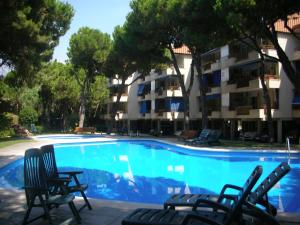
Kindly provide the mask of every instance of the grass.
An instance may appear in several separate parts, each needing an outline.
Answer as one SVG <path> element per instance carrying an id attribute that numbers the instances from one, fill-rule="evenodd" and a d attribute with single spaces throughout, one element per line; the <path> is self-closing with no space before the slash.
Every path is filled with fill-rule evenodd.
<path id="1" fill-rule="evenodd" d="M 29 142 L 33 140 L 25 138 L 19 137 L 6 137 L 4 138 L 0 138 L 0 148 L 2 148 L 16 144 L 25 142 Z"/>

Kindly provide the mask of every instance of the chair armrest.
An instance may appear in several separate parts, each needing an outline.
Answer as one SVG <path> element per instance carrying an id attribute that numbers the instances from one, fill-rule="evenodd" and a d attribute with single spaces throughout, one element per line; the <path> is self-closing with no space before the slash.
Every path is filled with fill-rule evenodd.
<path id="1" fill-rule="evenodd" d="M 71 182 L 71 179 L 69 178 L 48 178 L 47 181 L 51 183 L 55 183 L 60 184 L 67 183 Z"/>
<path id="2" fill-rule="evenodd" d="M 234 189 L 239 191 L 244 190 L 240 187 L 235 185 L 229 184 L 225 184 L 222 189 L 220 193 L 220 198 L 223 194 L 224 196 L 225 191 L 230 188 L 230 189 Z"/>
<path id="3" fill-rule="evenodd" d="M 257 207 L 253 204 L 247 201 L 243 204 L 246 206 L 246 209 L 243 208 L 243 213 L 244 213 L 250 216 L 258 218 L 261 222 L 262 219 L 267 224 L 272 224 L 279 225 L 278 221 L 275 218 L 275 217 L 269 214 L 263 210 Z"/>
<path id="4" fill-rule="evenodd" d="M 24 186 L 21 188 L 26 190 L 27 189 L 33 190 L 37 192 L 46 192 L 49 190 L 45 188 L 38 188 L 31 186 Z"/>
<path id="5" fill-rule="evenodd" d="M 215 225 L 223 225 L 221 224 L 216 221 L 214 221 L 207 217 L 201 215 L 191 214 L 187 214 L 184 218 L 181 224 L 183 225 L 187 225 L 191 219 L 199 220 L 204 222 L 208 224 Z"/>
<path id="6" fill-rule="evenodd" d="M 199 207 L 213 208 L 213 209 L 217 210 L 219 209 L 224 211 L 227 212 L 229 211 L 229 208 L 224 205 L 217 202 L 205 199 L 198 199 L 194 205 L 193 208 L 193 210 L 195 210 Z"/>
<path id="7" fill-rule="evenodd" d="M 237 199 L 234 195 L 222 194 L 224 195 L 221 195 L 218 199 L 219 204 L 223 199 L 228 199 L 234 201 L 238 200 Z"/>
<path id="8" fill-rule="evenodd" d="M 222 193 L 223 195 L 227 188 L 228 189 L 229 188 L 234 189 L 239 191 L 243 190 L 243 188 L 235 185 L 229 184 L 225 184 L 222 189 L 221 191 L 221 195 Z"/>
<path id="9" fill-rule="evenodd" d="M 81 174 L 84 172 L 82 171 L 65 171 L 63 172 L 58 172 L 58 174 L 66 174 L 72 176 L 72 175 Z"/>

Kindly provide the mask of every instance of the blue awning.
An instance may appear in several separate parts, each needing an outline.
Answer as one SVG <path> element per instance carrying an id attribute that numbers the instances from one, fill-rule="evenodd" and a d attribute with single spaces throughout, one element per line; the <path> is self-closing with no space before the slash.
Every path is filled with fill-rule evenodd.
<path id="1" fill-rule="evenodd" d="M 140 104 L 140 113 L 149 113 L 151 110 L 151 101 L 142 101 Z"/>
<path id="2" fill-rule="evenodd" d="M 217 70 L 219 71 L 214 71 L 213 74 L 213 84 L 216 86 L 220 86 L 221 84 L 221 70 Z"/>
<path id="3" fill-rule="evenodd" d="M 207 74 L 203 74 L 202 79 L 203 81 L 203 85 L 206 86 L 208 85 L 208 75 Z"/>
<path id="4" fill-rule="evenodd" d="M 139 84 L 138 86 L 138 90 L 137 94 L 138 96 L 143 95 L 144 90 L 145 86 L 144 84 Z"/>
<path id="5" fill-rule="evenodd" d="M 300 96 L 294 96 L 292 103 L 294 105 L 300 105 Z"/>
<path id="6" fill-rule="evenodd" d="M 220 94 L 214 94 L 210 95 L 206 95 L 206 100 L 215 100 L 220 99 L 221 95 L 220 97 Z"/>
<path id="7" fill-rule="evenodd" d="M 140 113 L 146 113 L 147 111 L 147 106 L 146 101 L 142 101 L 144 102 L 141 102 L 140 107 Z"/>

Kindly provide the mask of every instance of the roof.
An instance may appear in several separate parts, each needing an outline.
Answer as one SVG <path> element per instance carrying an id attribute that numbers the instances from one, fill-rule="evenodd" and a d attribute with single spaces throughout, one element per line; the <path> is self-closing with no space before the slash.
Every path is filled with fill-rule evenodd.
<path id="1" fill-rule="evenodd" d="M 288 23 L 289 27 L 293 29 L 294 30 L 299 29 L 300 23 L 300 15 L 298 14 L 293 14 L 288 17 Z M 289 31 L 285 28 L 284 23 L 284 21 L 280 20 L 275 23 L 275 28 L 277 32 L 282 32 L 289 33 Z"/>
<path id="2" fill-rule="evenodd" d="M 190 51 L 186 45 L 183 45 L 183 46 L 179 48 L 175 48 L 174 51 L 174 53 L 179 54 L 191 54 Z"/>

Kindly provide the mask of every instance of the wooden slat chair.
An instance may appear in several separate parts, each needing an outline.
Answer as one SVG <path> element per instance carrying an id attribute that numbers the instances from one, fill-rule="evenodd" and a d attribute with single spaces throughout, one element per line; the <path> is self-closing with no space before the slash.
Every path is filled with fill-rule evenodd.
<path id="1" fill-rule="evenodd" d="M 271 188 L 283 177 L 289 172 L 291 168 L 286 162 L 282 162 L 271 172 L 249 196 L 247 200 L 251 203 L 255 205 L 255 204 L 259 204 L 265 207 L 267 212 L 274 216 L 277 214 L 276 207 L 269 203 L 268 198 L 268 193 Z M 241 187 L 235 185 L 225 184 L 219 195 L 197 194 L 177 194 L 170 197 L 164 204 L 165 209 L 169 208 L 173 209 L 176 207 L 184 206 L 185 207 L 193 207 L 196 203 L 198 199 L 207 199 L 211 201 L 216 201 L 220 203 L 222 202 L 226 205 L 230 203 L 231 200 L 225 198 L 228 197 L 225 192 L 229 189 L 241 190 Z M 229 195 L 230 197 L 234 195 Z"/>
<path id="2" fill-rule="evenodd" d="M 87 184 L 81 184 L 78 179 L 77 175 L 84 173 L 81 171 L 72 171 L 60 172 L 58 171 L 56 162 L 54 149 L 53 145 L 46 145 L 41 147 L 42 153 L 43 158 L 46 170 L 47 177 L 50 178 L 60 178 L 60 175 L 64 175 L 68 176 L 69 179 L 74 181 L 76 185 L 70 186 L 67 183 L 65 188 L 69 193 L 80 192 L 85 202 L 85 204 L 78 210 L 80 211 L 87 206 L 91 211 L 92 208 L 86 196 L 85 191 L 87 190 L 88 186 Z M 57 188 L 53 187 L 54 191 Z"/>
<path id="3" fill-rule="evenodd" d="M 198 199 L 194 208 L 194 210 L 190 211 L 167 209 L 147 209 L 143 208 L 137 209 L 125 218 L 122 221 L 122 225 L 181 225 L 212 224 L 219 225 L 240 224 L 244 224 L 245 220 L 248 219 L 249 224 L 254 224 L 251 222 L 264 222 L 269 225 L 279 225 L 275 219 L 262 210 L 250 204 L 251 210 L 251 214 L 244 216 L 242 208 L 253 187 L 261 175 L 262 173 L 262 166 L 257 166 L 251 174 L 242 188 L 233 200 L 231 206 L 225 206 L 217 202 L 204 199 Z M 206 210 L 200 210 L 198 209 L 205 206 Z M 210 211 L 207 210 L 208 208 L 213 209 Z"/>
<path id="4" fill-rule="evenodd" d="M 48 219 L 50 225 L 52 222 L 49 211 L 53 208 L 59 206 L 63 204 L 68 204 L 73 214 L 76 219 L 77 223 L 81 223 L 81 219 L 77 210 L 73 202 L 75 197 L 71 194 L 67 194 L 55 195 L 56 196 L 51 195 L 48 184 L 48 182 L 56 183 L 56 185 L 62 184 L 67 181 L 62 179 L 58 180 L 52 179 L 50 182 L 47 178 L 45 168 L 42 157 L 41 150 L 39 149 L 29 149 L 25 152 L 24 163 L 24 186 L 27 203 L 27 210 L 22 223 L 24 225 L 32 222 L 42 217 Z M 34 207 L 39 207 L 43 208 L 44 212 L 43 214 L 32 219 L 28 220 L 31 212 Z"/>

